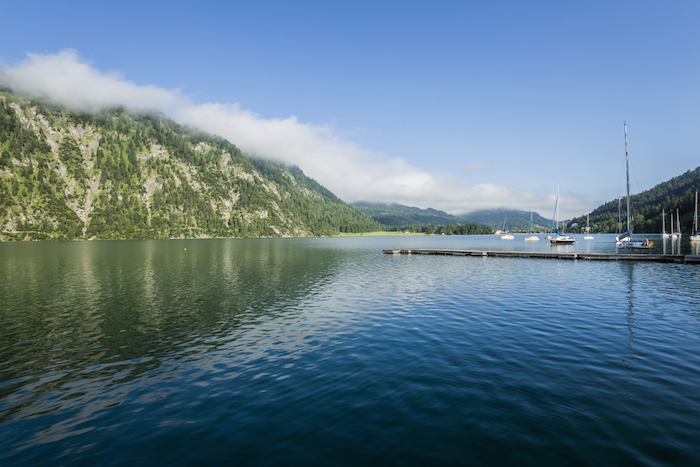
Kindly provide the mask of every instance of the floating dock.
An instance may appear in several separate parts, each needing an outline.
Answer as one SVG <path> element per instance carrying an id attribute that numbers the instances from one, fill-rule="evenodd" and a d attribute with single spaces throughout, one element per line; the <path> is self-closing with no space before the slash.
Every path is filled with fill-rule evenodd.
<path id="1" fill-rule="evenodd" d="M 393 249 L 382 251 L 386 254 L 428 255 L 466 256 L 485 257 L 503 257 L 526 258 L 555 259 L 580 260 L 619 261 L 632 261 L 686 264 L 700 264 L 700 255 L 649 254 L 643 253 L 638 254 L 606 253 L 555 252 L 502 251 L 461 250 L 447 249 Z"/>

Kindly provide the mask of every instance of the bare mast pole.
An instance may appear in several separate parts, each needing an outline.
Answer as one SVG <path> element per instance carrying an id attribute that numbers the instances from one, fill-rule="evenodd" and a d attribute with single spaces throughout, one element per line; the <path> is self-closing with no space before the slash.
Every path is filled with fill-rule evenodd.
<path id="1" fill-rule="evenodd" d="M 626 122 L 624 122 L 625 143 L 626 163 L 626 171 L 627 193 L 627 227 L 631 238 L 632 232 L 631 218 L 630 211 L 630 200 L 629 177 L 629 163 L 628 152 L 627 137 Z"/>
<path id="2" fill-rule="evenodd" d="M 557 235 L 559 235 L 559 206 L 558 202 L 559 196 L 559 183 L 558 181 L 557 196 L 557 208 L 556 217 L 557 225 L 556 227 L 557 231 Z"/>
<path id="3" fill-rule="evenodd" d="M 693 221 L 693 231 L 694 229 L 693 235 L 697 235 L 698 234 L 698 230 L 700 230 L 700 225 L 698 225 L 698 190 L 695 190 L 695 218 Z M 530 215 L 532 215 L 532 212 L 530 212 Z"/>

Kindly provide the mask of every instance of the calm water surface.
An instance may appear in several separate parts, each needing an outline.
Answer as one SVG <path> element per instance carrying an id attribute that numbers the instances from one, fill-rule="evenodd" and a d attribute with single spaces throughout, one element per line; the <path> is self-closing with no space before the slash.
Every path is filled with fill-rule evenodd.
<path id="1" fill-rule="evenodd" d="M 552 249 L 516 240 L 507 242 L 493 237 L 412 237 L 244 240 L 193 240 L 0 244 L 0 465 L 189 465 L 193 464 L 282 465 L 700 465 L 700 266 L 501 258 L 383 255 L 387 248 Z M 612 237 L 599 235 L 596 240 L 565 247 L 576 251 L 611 251 Z M 681 242 L 682 253 L 697 253 Z"/>

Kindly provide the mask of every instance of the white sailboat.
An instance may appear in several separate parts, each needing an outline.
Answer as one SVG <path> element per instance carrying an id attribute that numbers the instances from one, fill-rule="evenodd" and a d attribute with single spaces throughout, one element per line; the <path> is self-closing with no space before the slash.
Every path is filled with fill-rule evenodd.
<path id="1" fill-rule="evenodd" d="M 616 237 L 616 246 L 618 249 L 632 251 L 639 250 L 641 251 L 650 249 L 653 244 L 646 239 L 643 241 L 635 241 L 632 236 L 631 209 L 629 183 L 629 161 L 627 143 L 627 139 L 626 122 L 624 123 L 625 141 L 626 165 L 627 193 L 627 231 Z"/>
<path id="2" fill-rule="evenodd" d="M 587 217 L 587 224 L 586 231 L 587 235 L 584 238 L 584 240 L 593 240 L 594 238 L 590 233 L 590 225 L 589 227 L 590 214 L 588 214 Z"/>
<path id="3" fill-rule="evenodd" d="M 698 192 L 696 189 L 695 204 L 694 217 L 692 233 L 690 237 L 691 242 L 700 241 L 700 226 L 698 223 Z"/>
<path id="4" fill-rule="evenodd" d="M 507 213 L 504 218 L 504 219 L 503 229 L 504 235 L 501 236 L 501 239 L 507 240 L 511 240 L 515 238 L 514 237 L 511 233 L 510 235 L 506 229 L 506 225 Z"/>
<path id="5" fill-rule="evenodd" d="M 549 237 L 550 245 L 554 245 L 571 244 L 575 242 L 575 239 L 568 236 L 562 235 L 559 229 L 559 206 L 558 202 L 559 198 L 559 184 L 558 182 L 557 191 L 557 197 L 555 203 L 555 209 L 556 229 L 552 228 Z M 556 232 L 556 235 L 553 234 Z"/>
<path id="6" fill-rule="evenodd" d="M 671 235 L 670 234 L 666 232 L 665 223 L 665 210 L 662 209 L 662 238 L 666 239 L 671 237 Z"/>
<path id="7" fill-rule="evenodd" d="M 677 230 L 674 238 L 678 238 L 679 239 L 682 237 L 680 220 L 679 211 L 678 207 L 677 210 Z"/>
<path id="8" fill-rule="evenodd" d="M 525 237 L 525 241 L 539 241 L 540 239 L 538 236 L 534 235 L 532 235 L 532 230 L 533 212 L 531 208 L 531 213 L 530 224 L 528 233 L 531 234 L 531 235 L 526 238 Z"/>
<path id="9" fill-rule="evenodd" d="M 674 239 L 680 238 L 679 237 L 678 233 L 674 230 L 674 220 L 673 215 L 671 210 L 670 216 L 670 220 L 669 221 L 671 238 Z"/>

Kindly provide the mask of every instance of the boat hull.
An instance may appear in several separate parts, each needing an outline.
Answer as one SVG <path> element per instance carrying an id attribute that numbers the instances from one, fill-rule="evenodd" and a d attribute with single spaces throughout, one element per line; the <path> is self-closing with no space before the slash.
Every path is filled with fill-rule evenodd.
<path id="1" fill-rule="evenodd" d="M 634 240 L 630 237 L 626 237 L 622 239 L 618 237 L 616 240 L 616 246 L 618 250 L 633 251 L 646 251 L 650 250 L 653 245 L 653 242 L 649 242 L 647 238 L 643 241 Z"/>
<path id="2" fill-rule="evenodd" d="M 618 250 L 631 251 L 650 251 L 651 247 L 650 246 L 640 245 L 617 245 Z M 635 242 L 633 243 L 637 243 L 639 242 Z"/>
<path id="3" fill-rule="evenodd" d="M 550 239 L 550 244 L 554 245 L 569 244 L 573 244 L 575 241 L 575 239 L 567 237 L 562 237 L 564 238 L 554 238 Z"/>

